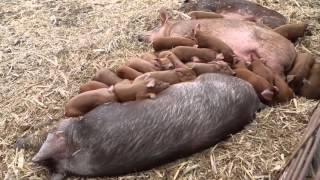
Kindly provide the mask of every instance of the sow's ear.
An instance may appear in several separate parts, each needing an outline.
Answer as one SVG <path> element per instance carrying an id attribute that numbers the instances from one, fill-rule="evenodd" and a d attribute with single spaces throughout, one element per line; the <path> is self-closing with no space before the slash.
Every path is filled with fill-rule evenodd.
<path id="1" fill-rule="evenodd" d="M 63 132 L 62 131 L 58 131 L 54 133 L 49 133 L 46 140 L 41 147 L 39 151 L 32 159 L 33 162 L 40 162 L 45 160 L 56 156 L 58 157 L 62 154 L 65 153 L 66 147 L 66 140 Z"/>

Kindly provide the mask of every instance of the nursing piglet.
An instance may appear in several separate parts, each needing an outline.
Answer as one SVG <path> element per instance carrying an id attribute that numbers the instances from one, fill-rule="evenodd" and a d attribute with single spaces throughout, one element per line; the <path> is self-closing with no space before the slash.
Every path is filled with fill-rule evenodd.
<path id="1" fill-rule="evenodd" d="M 278 89 L 278 93 L 275 96 L 273 102 L 273 104 L 285 103 L 289 101 L 293 98 L 294 98 L 294 94 L 292 90 L 285 81 L 279 75 L 275 75 L 274 78 L 274 84 L 277 88 Z"/>
<path id="2" fill-rule="evenodd" d="M 272 103 L 273 99 L 276 95 L 278 92 L 278 88 L 269 83 L 267 80 L 251 71 L 247 69 L 243 68 L 238 68 L 233 70 L 236 72 L 235 76 L 244 80 L 248 81 L 254 88 L 258 95 L 258 96 L 263 103 L 269 105 Z"/>
<path id="3" fill-rule="evenodd" d="M 234 59 L 235 55 L 233 51 L 228 45 L 218 38 L 211 35 L 207 33 L 200 31 L 200 24 L 197 24 L 197 25 L 194 31 L 196 40 L 197 43 L 199 48 L 208 48 L 214 50 L 215 52 L 222 53 L 224 58 L 223 60 L 229 63 L 229 64 L 233 64 Z"/>
<path id="4" fill-rule="evenodd" d="M 92 81 L 88 81 L 87 83 L 80 85 L 79 92 L 82 93 L 88 91 L 99 89 L 103 88 L 107 88 L 110 87 L 105 84 L 101 82 L 90 80 Z"/>
<path id="5" fill-rule="evenodd" d="M 183 62 L 188 62 L 193 61 L 193 58 L 196 57 L 202 61 L 203 62 L 209 62 L 217 59 L 217 55 L 219 54 L 211 49 L 205 48 L 200 48 L 181 46 L 179 46 L 174 48 L 173 47 L 172 52 Z"/>
<path id="6" fill-rule="evenodd" d="M 307 81 L 305 79 L 302 87 L 299 93 L 300 95 L 310 99 L 320 99 L 320 58 L 318 58 L 315 62 L 311 69 L 310 75 Z"/>
<path id="7" fill-rule="evenodd" d="M 99 70 L 93 78 L 93 80 L 104 83 L 105 84 L 109 86 L 111 86 L 121 81 L 122 81 L 122 79 L 118 77 L 115 73 L 108 69 L 104 68 L 104 69 Z"/>
<path id="8" fill-rule="evenodd" d="M 306 34 L 310 34 L 310 31 L 308 29 L 308 24 L 304 23 L 299 23 L 301 24 L 289 24 L 283 25 L 274 29 L 274 31 L 280 34 L 285 37 L 289 40 L 293 42 L 295 42 L 299 37 L 303 37 Z"/>
<path id="9" fill-rule="evenodd" d="M 177 46 L 194 46 L 196 45 L 195 41 L 192 40 L 187 38 L 181 37 L 158 37 L 160 38 L 155 38 L 152 43 L 154 50 L 157 51 L 166 50 L 171 49 Z"/>
<path id="10" fill-rule="evenodd" d="M 139 101 L 132 101 L 125 103 L 114 103 L 102 105 L 89 112 L 81 119 L 77 118 L 62 120 L 57 130 L 49 134 L 38 153 L 31 159 L 35 162 L 42 163 L 47 166 L 52 174 L 52 179 L 59 180 L 71 175 L 76 176 L 95 177 L 124 175 L 130 173 L 150 169 L 158 166 L 192 154 L 213 146 L 233 133 L 239 132 L 247 124 L 253 120 L 260 104 L 253 88 L 246 82 L 235 77 L 218 74 L 203 74 L 194 81 L 175 84 L 162 92 L 154 100 L 147 99 Z"/>
<path id="11" fill-rule="evenodd" d="M 223 62 L 221 63 L 217 62 L 213 62 L 209 64 L 203 63 L 199 63 L 192 62 L 185 64 L 190 67 L 198 76 L 202 74 L 209 73 L 220 73 L 228 75 L 234 75 L 235 73 L 228 65 L 227 63 Z"/>
<path id="12" fill-rule="evenodd" d="M 122 102 L 138 100 L 149 98 L 155 98 L 158 93 L 169 87 L 170 84 L 153 78 L 147 77 L 145 77 L 145 78 L 137 80 L 131 83 L 119 83 L 114 86 L 114 92 L 119 101 Z"/>
<path id="13" fill-rule="evenodd" d="M 153 78 L 159 80 L 163 82 L 166 82 L 170 84 L 174 84 L 182 82 L 194 80 L 196 78 L 196 74 L 195 73 L 192 69 L 188 68 L 177 68 L 173 70 L 150 72 L 146 73 L 136 78 L 134 81 L 139 81 L 142 79 L 148 78 Z"/>
<path id="14" fill-rule="evenodd" d="M 304 80 L 307 79 L 308 79 L 311 69 L 315 61 L 313 56 L 311 54 L 307 53 L 300 53 L 302 54 L 297 54 L 293 67 L 289 72 L 287 75 L 287 81 L 289 85 L 294 91 L 296 93 L 298 93 L 303 85 Z"/>
<path id="15" fill-rule="evenodd" d="M 253 58 L 253 61 L 250 63 L 249 68 L 251 70 L 255 73 L 264 78 L 271 84 L 275 83 L 274 82 L 274 78 L 275 74 L 269 67 L 264 64 L 262 60 L 257 58 Z"/>
<path id="16" fill-rule="evenodd" d="M 103 89 L 98 89 L 85 92 L 82 93 L 77 95 L 70 99 L 66 105 L 65 110 L 65 116 L 70 117 L 74 117 L 81 116 L 88 112 L 94 108 L 102 104 L 109 102 L 113 102 L 117 101 L 117 99 L 115 95 L 112 91 L 111 89 L 105 88 L 101 88 Z"/>
<path id="17" fill-rule="evenodd" d="M 156 71 L 160 70 L 160 67 L 156 67 L 158 66 L 142 59 L 138 58 L 133 58 L 131 59 L 130 59 L 128 63 L 126 65 L 131 68 L 134 69 L 139 72 L 144 73 L 149 72 Z"/>
<path id="18" fill-rule="evenodd" d="M 142 73 L 137 71 L 136 70 L 124 65 L 122 66 L 116 70 L 116 74 L 121 78 L 126 79 L 133 80 L 137 77 L 141 75 L 142 75 Z"/>

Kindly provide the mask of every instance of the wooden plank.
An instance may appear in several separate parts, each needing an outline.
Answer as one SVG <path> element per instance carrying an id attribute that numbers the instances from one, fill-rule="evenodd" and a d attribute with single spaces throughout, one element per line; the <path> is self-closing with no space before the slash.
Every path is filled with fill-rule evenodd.
<path id="1" fill-rule="evenodd" d="M 311 175 L 318 171 L 320 167 L 320 132 L 319 128 L 320 124 L 320 109 L 319 102 L 315 108 L 314 107 L 313 113 L 307 126 L 305 130 L 301 141 L 298 145 L 294 152 L 293 152 L 282 170 L 278 175 L 276 179 L 286 180 L 293 176 L 297 176 L 301 179 L 306 178 L 307 174 Z M 301 154 L 303 152 L 308 154 L 303 156 Z M 310 147 L 305 147 L 307 143 Z M 300 156 L 297 155 L 300 154 Z"/>

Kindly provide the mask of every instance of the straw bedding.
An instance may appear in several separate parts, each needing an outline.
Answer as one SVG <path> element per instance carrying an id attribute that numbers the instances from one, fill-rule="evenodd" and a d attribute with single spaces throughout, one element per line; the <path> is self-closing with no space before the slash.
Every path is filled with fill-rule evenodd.
<path id="1" fill-rule="evenodd" d="M 152 49 L 148 46 L 140 43 L 135 39 L 139 33 L 150 29 L 158 24 L 158 9 L 164 6 L 174 10 L 172 12 L 177 18 L 180 14 L 175 11 L 179 6 L 179 1 L 153 0 L 55 0 L 1 0 L 0 5 L 0 84 L 0 156 L 0 179 L 46 179 L 48 173 L 44 168 L 37 166 L 30 162 L 33 152 L 23 150 L 19 151 L 14 148 L 15 141 L 18 137 L 35 132 L 47 127 L 42 123 L 55 124 L 59 118 L 63 117 L 63 109 L 67 100 L 77 93 L 79 85 L 89 80 L 99 68 L 106 67 L 114 69 L 131 57 Z M 306 125 L 316 101 L 298 98 L 285 105 L 268 108 L 258 114 L 257 119 L 244 130 L 212 148 L 184 159 L 144 172 L 133 174 L 115 179 L 271 179 L 283 166 L 297 144 Z M 257 0 L 261 4 L 277 10 L 287 16 L 291 22 L 308 22 L 312 25 L 313 35 L 305 38 L 297 44 L 297 51 L 307 51 L 320 56 L 320 1 L 312 0 Z"/>

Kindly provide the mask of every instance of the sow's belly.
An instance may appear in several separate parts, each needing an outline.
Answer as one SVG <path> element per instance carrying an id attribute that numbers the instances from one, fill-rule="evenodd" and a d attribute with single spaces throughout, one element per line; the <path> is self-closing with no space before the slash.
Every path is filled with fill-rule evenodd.
<path id="1" fill-rule="evenodd" d="M 201 31 L 204 31 L 209 33 L 213 36 L 217 37 L 223 41 L 232 48 L 236 55 L 241 59 L 247 61 L 251 61 L 251 54 L 254 54 L 262 58 L 266 61 L 267 65 L 271 67 L 275 72 L 281 73 L 288 70 L 291 66 L 295 58 L 296 54 L 294 46 L 290 41 L 270 29 L 259 26 L 254 23 L 245 21 L 238 20 L 224 19 L 204 19 L 200 20 L 181 21 L 176 23 L 172 28 L 170 36 L 190 36 L 194 27 L 199 23 Z"/>

